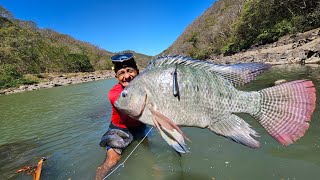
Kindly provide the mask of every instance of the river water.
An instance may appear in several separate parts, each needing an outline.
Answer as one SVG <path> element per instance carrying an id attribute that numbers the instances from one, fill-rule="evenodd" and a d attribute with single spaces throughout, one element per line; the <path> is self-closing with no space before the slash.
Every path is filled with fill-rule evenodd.
<path id="1" fill-rule="evenodd" d="M 42 173 L 42 179 L 67 180 L 68 178 L 75 179 L 94 179 L 96 168 L 103 162 L 105 155 L 105 150 L 98 145 L 101 136 L 107 129 L 110 122 L 111 108 L 106 97 L 108 90 L 116 83 L 115 79 L 99 81 L 22 93 L 0 96 L 0 179 L 31 179 L 30 175 L 22 174 L 14 175 L 15 170 L 27 165 L 35 165 L 41 157 L 46 157 Z M 305 136 L 289 147 L 283 147 L 270 137 L 254 119 L 247 115 L 240 115 L 261 135 L 258 139 L 263 146 L 259 149 L 251 149 L 215 134 L 206 129 L 190 128 L 181 128 L 192 142 L 187 142 L 191 152 L 180 156 L 172 150 L 160 136 L 154 128 L 147 141 L 142 142 L 121 168 L 118 168 L 108 179 L 137 179 L 141 180 L 158 179 L 172 180 L 187 179 L 202 179 L 231 180 L 236 179 L 269 180 L 274 179 L 307 180 L 319 179 L 320 171 L 320 121 L 319 100 L 317 100 L 317 107 L 312 117 L 311 125 Z M 292 65 L 290 66 L 275 66 L 256 80 L 240 89 L 251 90 L 258 90 L 270 86 L 275 80 L 282 79 L 292 80 L 303 79 L 312 79 L 317 89 L 317 98 L 320 99 L 320 66 L 298 66 Z M 124 160 L 140 141 L 134 141 L 123 154 Z"/>

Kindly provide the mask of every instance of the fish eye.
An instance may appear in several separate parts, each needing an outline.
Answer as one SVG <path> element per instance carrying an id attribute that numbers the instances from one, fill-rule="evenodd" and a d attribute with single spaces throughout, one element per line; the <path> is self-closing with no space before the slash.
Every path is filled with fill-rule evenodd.
<path id="1" fill-rule="evenodd" d="M 123 91 L 121 94 L 121 95 L 123 98 L 127 96 L 127 91 Z"/>

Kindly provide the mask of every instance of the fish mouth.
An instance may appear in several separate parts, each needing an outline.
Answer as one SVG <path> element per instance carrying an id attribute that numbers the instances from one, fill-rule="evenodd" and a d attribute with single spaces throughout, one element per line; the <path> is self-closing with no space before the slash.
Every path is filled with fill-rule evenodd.
<path id="1" fill-rule="evenodd" d="M 136 114 L 132 114 L 132 116 L 131 114 L 132 118 L 137 119 L 141 116 L 146 106 L 147 97 L 147 93 L 144 98 L 144 99 L 140 112 Z"/>
<path id="2" fill-rule="evenodd" d="M 127 115 L 135 119 L 139 119 L 139 118 L 142 114 L 146 106 L 147 96 L 146 94 L 143 101 L 143 102 L 140 106 L 139 111 L 132 111 L 132 108 L 133 110 L 135 106 L 133 106 L 130 104 L 127 106 L 128 108 L 123 109 L 118 106 L 117 102 L 115 102 L 115 107 L 122 112 Z"/>
<path id="3" fill-rule="evenodd" d="M 119 108 L 119 105 L 117 100 L 114 104 L 115 107 L 120 110 L 122 108 Z"/>

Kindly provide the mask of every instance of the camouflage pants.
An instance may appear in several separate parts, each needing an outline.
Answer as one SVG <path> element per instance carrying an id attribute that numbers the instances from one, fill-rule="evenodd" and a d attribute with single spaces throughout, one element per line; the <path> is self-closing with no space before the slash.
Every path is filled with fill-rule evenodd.
<path id="1" fill-rule="evenodd" d="M 147 133 L 145 133 L 148 128 L 146 125 L 142 125 L 136 128 L 132 129 L 128 129 L 120 128 L 116 126 L 111 123 L 107 132 L 103 135 L 99 144 L 102 147 L 107 147 L 107 151 L 111 148 L 117 152 L 119 154 L 123 153 L 121 152 L 134 140 L 132 139 L 142 137 Z"/>

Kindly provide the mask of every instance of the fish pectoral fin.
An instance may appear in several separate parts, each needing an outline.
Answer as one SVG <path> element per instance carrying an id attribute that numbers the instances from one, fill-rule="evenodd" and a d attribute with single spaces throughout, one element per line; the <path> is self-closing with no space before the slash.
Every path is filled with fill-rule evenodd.
<path id="1" fill-rule="evenodd" d="M 236 142 L 252 148 L 258 148 L 260 147 L 260 143 L 253 138 L 252 136 L 258 137 L 258 133 L 254 130 L 250 128 L 252 127 L 242 119 L 234 114 L 231 114 L 220 118 L 221 120 L 214 123 L 209 126 L 210 130 L 211 130 L 218 134 L 226 137 L 231 139 Z"/>
<path id="2" fill-rule="evenodd" d="M 184 140 L 184 138 L 190 141 L 176 125 L 169 119 L 160 113 L 153 110 L 151 110 L 154 123 L 158 130 L 160 134 L 166 142 L 178 152 L 183 153 L 189 152 L 189 151 Z"/>
<path id="3" fill-rule="evenodd" d="M 185 143 L 183 138 L 180 133 L 179 133 L 175 130 L 173 130 L 173 132 L 168 131 L 163 127 L 159 129 L 158 129 L 161 135 L 166 142 L 178 152 L 181 153 L 185 153 L 189 152 L 189 151 Z"/>

